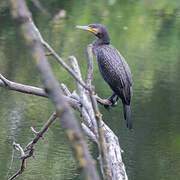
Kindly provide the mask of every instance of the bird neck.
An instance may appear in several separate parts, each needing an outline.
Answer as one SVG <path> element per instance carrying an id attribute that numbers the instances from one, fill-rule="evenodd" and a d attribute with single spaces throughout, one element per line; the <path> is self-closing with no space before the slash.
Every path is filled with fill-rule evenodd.
<path id="1" fill-rule="evenodd" d="M 106 45 L 110 44 L 110 39 L 108 38 L 103 38 L 99 39 L 100 38 L 96 39 L 93 43 L 93 45 L 97 46 L 102 45 Z"/>

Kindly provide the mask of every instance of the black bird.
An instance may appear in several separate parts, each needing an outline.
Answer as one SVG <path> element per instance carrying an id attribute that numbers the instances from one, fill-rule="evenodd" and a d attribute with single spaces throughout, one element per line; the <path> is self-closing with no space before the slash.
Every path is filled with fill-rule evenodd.
<path id="1" fill-rule="evenodd" d="M 100 24 L 91 24 L 87 26 L 76 26 L 76 28 L 86 30 L 92 33 L 99 38 L 93 42 L 93 52 L 97 59 L 100 72 L 105 81 L 106 81 L 114 93 L 108 98 L 112 103 L 113 105 L 117 103 L 118 97 L 121 98 L 123 105 L 124 118 L 125 118 L 127 126 L 130 130 L 132 128 L 131 113 L 130 106 L 132 95 L 132 78 L 130 69 L 127 63 L 123 57 L 117 49 L 111 45 L 110 44 L 110 35 L 107 29 L 104 25 Z"/>

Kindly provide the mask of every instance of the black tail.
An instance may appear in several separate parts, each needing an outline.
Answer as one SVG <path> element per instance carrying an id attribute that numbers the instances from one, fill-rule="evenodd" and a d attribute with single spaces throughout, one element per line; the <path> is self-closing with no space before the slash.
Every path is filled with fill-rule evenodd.
<path id="1" fill-rule="evenodd" d="M 128 105 L 124 103 L 123 104 L 124 117 L 126 121 L 127 128 L 132 129 L 132 125 L 131 116 L 131 112 L 130 105 Z"/>

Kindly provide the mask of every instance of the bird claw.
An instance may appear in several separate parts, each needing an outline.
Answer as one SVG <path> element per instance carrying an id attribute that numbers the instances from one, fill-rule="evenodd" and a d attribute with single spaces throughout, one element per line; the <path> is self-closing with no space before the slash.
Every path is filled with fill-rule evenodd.
<path id="1" fill-rule="evenodd" d="M 104 105 L 105 109 L 109 111 L 111 107 L 113 107 L 117 106 L 117 101 L 113 101 L 113 100 L 108 98 L 107 100 L 111 102 L 111 105 Z"/>

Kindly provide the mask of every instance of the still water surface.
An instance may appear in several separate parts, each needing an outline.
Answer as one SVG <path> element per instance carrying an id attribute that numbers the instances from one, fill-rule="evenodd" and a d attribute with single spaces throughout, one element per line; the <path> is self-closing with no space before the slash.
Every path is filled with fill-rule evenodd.
<path id="1" fill-rule="evenodd" d="M 132 112 L 134 128 L 132 131 L 127 130 L 123 119 L 121 103 L 109 112 L 105 111 L 103 107 L 100 107 L 105 121 L 114 131 L 119 138 L 121 147 L 124 151 L 123 157 L 126 167 L 128 176 L 130 180 L 180 180 L 180 113 L 179 109 L 180 105 L 180 31 L 180 4 L 179 0 L 170 1 L 168 0 L 140 0 L 136 1 L 130 0 L 123 1 L 113 0 L 103 0 L 94 2 L 90 0 L 66 1 L 42 1 L 44 5 L 52 14 L 56 14 L 60 9 L 65 9 L 67 13 L 66 19 L 51 21 L 49 17 L 43 14 L 31 4 L 29 2 L 29 7 L 33 13 L 33 17 L 43 36 L 57 51 L 64 60 L 68 63 L 68 56 L 73 55 L 77 56 L 82 72 L 85 76 L 86 68 L 86 46 L 95 39 L 90 33 L 74 29 L 75 25 L 85 25 L 95 23 L 105 24 L 109 30 L 111 35 L 111 42 L 122 54 L 126 59 L 132 71 L 134 84 L 133 88 L 134 92 L 132 104 Z M 19 155 L 17 151 L 13 151 L 11 145 L 14 140 L 24 146 L 31 140 L 33 136 L 29 127 L 32 126 L 38 131 L 54 110 L 53 106 L 46 99 L 5 90 L 0 87 L 0 179 L 6 179 L 19 168 Z M 58 119 L 49 129 L 44 138 L 36 146 L 35 159 L 28 159 L 27 168 L 23 175 L 17 178 L 20 180 L 44 179 L 51 180 L 57 179 L 62 180 L 79 180 L 80 176 Z M 20 36 L 9 15 L 6 1 L 2 0 L 0 4 L 0 20 L 1 24 L 0 33 L 0 72 L 10 80 L 30 85 L 41 87 L 40 79 L 35 72 Z M 64 83 L 72 90 L 76 87 L 72 79 L 53 58 L 49 58 L 54 72 L 59 82 Z M 96 91 L 101 97 L 106 98 L 112 93 L 100 76 L 96 61 L 93 78 L 93 83 L 96 87 Z M 97 154 L 96 147 L 90 142 L 88 142 L 89 148 L 96 159 Z"/>

